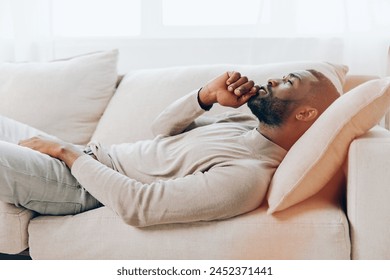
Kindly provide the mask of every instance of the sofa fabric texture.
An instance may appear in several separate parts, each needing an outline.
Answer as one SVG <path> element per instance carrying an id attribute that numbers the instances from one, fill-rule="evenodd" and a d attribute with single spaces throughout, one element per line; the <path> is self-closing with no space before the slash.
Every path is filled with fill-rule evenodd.
<path id="1" fill-rule="evenodd" d="M 348 184 L 354 188 L 347 188 L 347 204 L 347 209 L 350 226 L 352 251 L 350 256 L 354 259 L 375 260 L 390 260 L 389 242 L 390 230 L 390 213 L 389 208 L 390 186 L 390 175 L 388 167 L 390 166 L 390 132 L 382 127 L 377 126 L 366 134 L 353 141 L 349 149 L 348 158 Z"/>
<path id="2" fill-rule="evenodd" d="M 28 248 L 28 239 L 29 237 L 27 229 L 31 219 L 36 216 L 34 212 L 23 208 L 18 208 L 13 205 L 4 202 L 0 202 L 0 225 L 1 223 L 0 232 L 0 252 L 8 254 L 17 254 Z"/>
<path id="3" fill-rule="evenodd" d="M 53 217 L 46 216 L 33 219 L 30 226 L 30 254 L 34 259 L 138 259 L 142 260 L 151 259 L 306 259 L 350 259 L 349 225 L 342 209 L 322 197 L 311 197 L 305 204 L 296 205 L 275 215 L 266 215 L 266 204 L 247 214 L 227 220 L 178 224 L 171 224 L 154 226 L 143 228 L 138 228 L 125 225 L 115 213 L 106 207 L 93 210 L 75 216 Z M 65 245 L 75 243 L 75 239 L 77 243 L 73 246 Z"/>
<path id="4" fill-rule="evenodd" d="M 68 142 L 76 144 L 87 144 L 96 128 L 98 122 L 114 92 L 117 79 L 117 63 L 118 51 L 114 51 L 94 53 L 68 59 L 44 63 L 0 63 L 0 114 L 29 125 Z"/>

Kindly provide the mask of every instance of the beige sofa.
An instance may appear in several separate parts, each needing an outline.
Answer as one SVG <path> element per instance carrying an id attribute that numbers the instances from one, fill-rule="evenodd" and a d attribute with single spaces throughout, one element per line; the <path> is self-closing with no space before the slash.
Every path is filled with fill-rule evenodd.
<path id="1" fill-rule="evenodd" d="M 28 210 L 0 202 L 0 253 L 17 254 L 28 249 L 33 259 L 390 259 L 390 210 L 388 205 L 390 176 L 387 167 L 390 163 L 390 132 L 377 126 L 351 144 L 344 170 L 347 174 L 346 189 L 337 185 L 329 185 L 313 196 L 287 209 L 271 215 L 267 214 L 268 205 L 266 200 L 254 211 L 226 220 L 218 221 L 160 225 L 143 228 L 137 228 L 126 224 L 107 206 L 76 215 L 60 216 L 39 216 Z M 91 138 L 109 144 L 151 138 L 149 126 L 156 115 L 175 99 L 199 87 L 218 74 L 231 69 L 238 70 L 251 77 L 261 78 L 300 67 L 316 66 L 305 63 L 278 65 L 269 68 L 239 65 L 213 65 L 131 71 L 118 79 L 120 83 L 113 96 L 99 116 Z M 346 91 L 365 81 L 375 78 L 366 76 L 348 76 L 343 86 Z M 212 114 L 227 110 L 217 107 Z"/>

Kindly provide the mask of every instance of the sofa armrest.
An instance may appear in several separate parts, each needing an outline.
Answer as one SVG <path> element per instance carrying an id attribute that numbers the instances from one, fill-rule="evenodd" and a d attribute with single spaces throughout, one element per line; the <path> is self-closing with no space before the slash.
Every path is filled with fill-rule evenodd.
<path id="1" fill-rule="evenodd" d="M 358 86 L 368 81 L 379 78 L 379 76 L 367 75 L 347 75 L 346 78 L 345 82 L 343 86 L 343 92 L 345 93 Z"/>
<path id="2" fill-rule="evenodd" d="M 353 141 L 350 147 L 348 159 L 347 200 L 347 212 L 350 225 L 352 252 L 352 259 L 390 259 L 390 150 L 390 132 L 383 128 L 376 126 L 363 136 Z"/>

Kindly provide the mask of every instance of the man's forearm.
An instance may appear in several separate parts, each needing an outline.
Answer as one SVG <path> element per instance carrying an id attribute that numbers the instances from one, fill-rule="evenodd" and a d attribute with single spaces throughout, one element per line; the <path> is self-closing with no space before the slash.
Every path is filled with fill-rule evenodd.
<path id="1" fill-rule="evenodd" d="M 152 130 L 154 135 L 162 134 L 166 136 L 171 135 L 175 135 L 182 132 L 184 130 L 197 118 L 205 112 L 201 107 L 198 100 L 198 91 L 194 91 L 189 94 L 184 96 L 177 100 L 169 106 L 155 119 L 151 125 Z"/>

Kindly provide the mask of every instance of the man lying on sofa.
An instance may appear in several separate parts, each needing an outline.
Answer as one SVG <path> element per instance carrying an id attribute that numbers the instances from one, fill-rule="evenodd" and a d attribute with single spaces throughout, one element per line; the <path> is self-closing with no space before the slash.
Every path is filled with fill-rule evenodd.
<path id="1" fill-rule="evenodd" d="M 263 200 L 272 176 L 287 151 L 318 117 L 339 95 L 333 84 L 322 74 L 314 70 L 305 70 L 291 73 L 280 79 L 270 79 L 266 85 L 259 87 L 238 72 L 227 72 L 209 82 L 201 89 L 179 99 L 160 114 L 151 127 L 157 136 L 151 140 L 115 145 L 106 149 L 97 143 L 92 143 L 84 151 L 78 147 L 64 142 L 35 129 L 7 118 L 0 117 L 0 200 L 30 209 L 41 214 L 54 215 L 75 214 L 105 205 L 111 208 L 128 224 L 137 226 L 229 218 L 253 210 L 259 206 Z M 236 108 L 246 103 L 258 120 L 250 116 L 238 113 L 224 114 L 212 119 L 199 116 L 211 109 L 214 103 Z"/>

